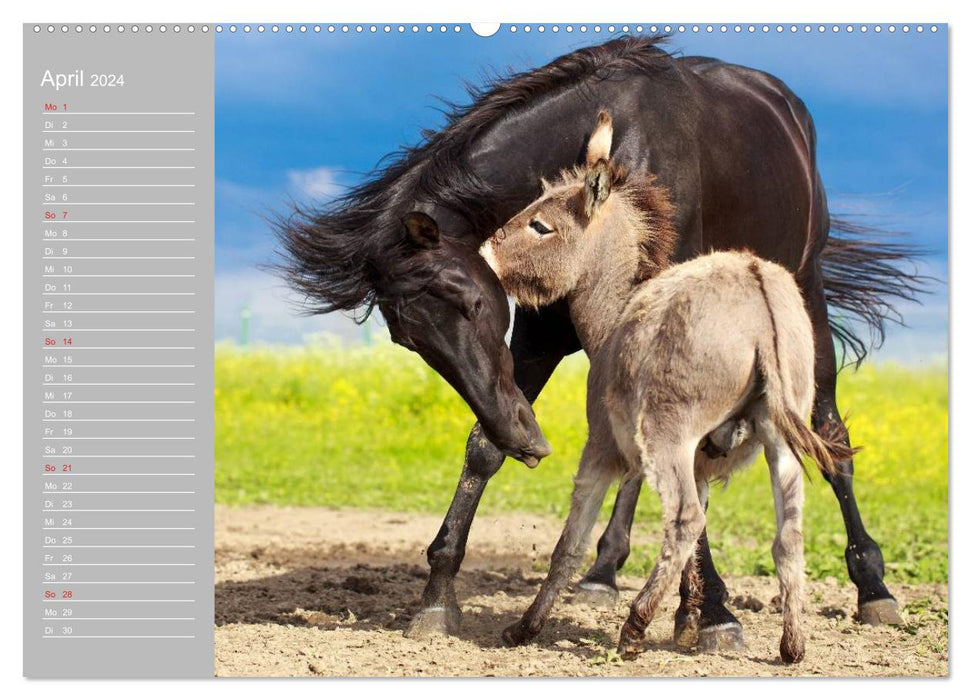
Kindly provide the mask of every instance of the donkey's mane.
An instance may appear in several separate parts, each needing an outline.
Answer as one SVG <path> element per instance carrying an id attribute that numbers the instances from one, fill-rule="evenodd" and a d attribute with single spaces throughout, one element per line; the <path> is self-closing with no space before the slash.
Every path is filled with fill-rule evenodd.
<path id="1" fill-rule="evenodd" d="M 638 265 L 633 282 L 637 284 L 652 278 L 670 265 L 677 239 L 677 233 L 673 222 L 674 208 L 666 188 L 656 183 L 656 175 L 649 173 L 639 173 L 632 176 L 627 169 L 610 162 L 611 186 L 610 197 L 622 197 L 634 210 L 637 220 L 630 223 L 638 236 Z M 574 185 L 582 186 L 587 169 L 583 166 L 576 166 L 561 172 L 554 182 L 541 181 L 544 191 L 558 187 Z"/>
<path id="2" fill-rule="evenodd" d="M 409 256 L 400 221 L 404 208 L 423 202 L 445 207 L 469 222 L 472 231 L 487 231 L 499 225 L 492 210 L 495 194 L 469 167 L 467 155 L 472 142 L 504 117 L 538 99 L 588 79 L 604 80 L 624 72 L 660 71 L 670 66 L 671 57 L 657 46 L 664 36 L 634 37 L 624 36 L 597 46 L 586 47 L 560 57 L 541 68 L 489 79 L 483 87 L 466 86 L 470 102 L 464 106 L 446 102 L 446 126 L 440 130 L 423 132 L 423 142 L 391 153 L 363 182 L 329 204 L 319 208 L 294 205 L 290 214 L 274 222 L 284 260 L 277 266 L 293 287 L 305 295 L 305 308 L 310 314 L 363 308 L 362 321 L 380 300 L 397 300 L 420 293 L 439 270 L 427 256 Z"/>

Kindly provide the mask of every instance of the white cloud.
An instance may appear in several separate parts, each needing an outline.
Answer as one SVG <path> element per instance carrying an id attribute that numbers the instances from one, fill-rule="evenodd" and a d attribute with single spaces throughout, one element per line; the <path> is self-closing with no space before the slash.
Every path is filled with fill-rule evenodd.
<path id="1" fill-rule="evenodd" d="M 291 170 L 287 172 L 287 177 L 290 188 L 295 190 L 294 194 L 311 197 L 319 200 L 333 198 L 341 193 L 342 187 L 338 182 L 335 169 L 328 167 L 319 167 L 307 170 Z"/>

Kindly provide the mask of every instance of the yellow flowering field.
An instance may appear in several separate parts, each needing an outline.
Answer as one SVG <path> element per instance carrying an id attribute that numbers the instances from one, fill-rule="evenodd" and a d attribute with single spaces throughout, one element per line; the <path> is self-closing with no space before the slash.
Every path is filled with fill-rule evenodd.
<path id="1" fill-rule="evenodd" d="M 384 341 L 371 347 L 347 348 L 323 345 L 294 348 L 238 348 L 228 345 L 217 346 L 215 371 L 216 463 L 216 500 L 226 504 L 262 503 L 445 513 L 460 470 L 466 437 L 475 418 L 454 391 L 415 355 Z M 948 387 L 946 366 L 904 367 L 883 364 L 845 370 L 840 376 L 839 406 L 848 416 L 853 443 L 863 447 L 856 460 L 856 493 L 869 532 L 883 547 L 890 581 L 944 582 L 948 575 Z M 565 516 L 574 472 L 586 433 L 584 414 L 586 360 L 578 354 L 565 360 L 536 404 L 537 416 L 555 452 L 534 471 L 510 459 L 489 485 L 480 512 L 518 511 Z M 726 489 L 713 488 L 708 525 L 716 563 L 728 574 L 767 574 L 773 570 L 770 548 L 774 527 L 771 491 L 762 461 L 735 478 Z M 838 506 L 826 481 L 814 472 L 807 490 L 805 525 L 807 566 L 813 576 L 846 579 L 843 551 L 846 541 Z M 645 489 L 634 530 L 634 551 L 625 570 L 648 572 L 659 528 L 657 497 Z M 613 504 L 609 496 L 604 515 Z"/>

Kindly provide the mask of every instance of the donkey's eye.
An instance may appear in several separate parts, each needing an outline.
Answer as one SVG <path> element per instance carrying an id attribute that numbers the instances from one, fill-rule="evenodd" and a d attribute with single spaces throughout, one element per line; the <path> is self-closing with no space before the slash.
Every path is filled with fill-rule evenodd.
<path id="1" fill-rule="evenodd" d="M 549 228 L 548 226 L 538 219 L 534 219 L 528 225 L 536 232 L 541 235 L 545 235 L 553 232 L 553 229 Z"/>

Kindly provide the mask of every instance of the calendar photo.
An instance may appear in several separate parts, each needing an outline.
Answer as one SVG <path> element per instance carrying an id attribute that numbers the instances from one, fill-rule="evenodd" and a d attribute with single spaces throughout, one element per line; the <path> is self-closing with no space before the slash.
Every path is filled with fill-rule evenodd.
<path id="1" fill-rule="evenodd" d="M 623 23 L 29 23 L 24 25 L 24 675 L 31 678 L 442 677 L 949 677 L 949 26 L 946 22 L 658 23 L 647 10 Z"/>

